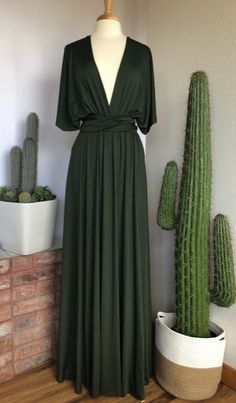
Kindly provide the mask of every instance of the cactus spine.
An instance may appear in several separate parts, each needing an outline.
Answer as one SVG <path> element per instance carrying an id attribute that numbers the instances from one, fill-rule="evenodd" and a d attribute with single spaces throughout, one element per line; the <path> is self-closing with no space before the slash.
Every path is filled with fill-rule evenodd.
<path id="1" fill-rule="evenodd" d="M 186 127 L 184 152 L 178 209 L 175 222 L 176 233 L 175 250 L 176 284 L 176 330 L 189 336 L 200 337 L 209 337 L 209 303 L 210 299 L 209 286 L 210 254 L 210 226 L 211 192 L 212 171 L 211 150 L 210 105 L 209 99 L 208 80 L 204 71 L 196 71 L 191 77 L 188 100 L 188 107 Z M 176 191 L 176 182 L 168 180 L 164 177 L 158 211 L 157 223 L 168 230 L 169 224 L 174 222 L 173 218 L 174 204 L 172 200 L 172 196 L 168 198 L 164 195 L 173 195 Z M 218 257 L 216 264 L 218 273 L 216 281 L 221 281 L 219 288 L 228 287 L 231 283 L 231 289 L 235 288 L 235 281 L 232 275 L 232 260 L 225 260 L 223 265 Z M 222 254 L 222 247 L 228 249 L 229 237 L 225 234 L 217 245 L 221 244 L 220 249 Z M 222 281 L 226 276 L 227 269 L 231 272 L 232 277 L 228 276 L 228 281 Z M 217 300 L 216 285 L 215 281 L 214 289 L 215 301 Z M 227 301 L 232 302 L 234 298 L 230 297 Z M 166 185 L 173 189 L 165 189 Z M 164 204 L 167 203 L 166 211 Z M 223 247 L 221 242 L 226 243 Z M 167 215 L 170 214 L 169 221 Z M 163 219 L 163 210 L 165 215 Z"/>
<path id="2" fill-rule="evenodd" d="M 15 146 L 11 148 L 10 156 L 11 170 L 11 186 L 12 190 L 17 191 L 19 191 L 20 187 L 20 183 L 21 177 L 20 172 L 21 174 L 22 155 L 22 151 L 20 147 L 19 146 Z"/>
<path id="3" fill-rule="evenodd" d="M 214 277 L 214 281 L 213 288 L 211 294 L 211 300 L 219 306 L 228 307 L 232 305 L 235 301 L 236 295 L 235 278 L 233 258 L 233 254 L 231 238 L 230 229 L 229 223 L 227 217 L 222 214 L 218 214 L 214 220 L 213 234 L 214 232 L 214 262 L 215 266 Z"/>

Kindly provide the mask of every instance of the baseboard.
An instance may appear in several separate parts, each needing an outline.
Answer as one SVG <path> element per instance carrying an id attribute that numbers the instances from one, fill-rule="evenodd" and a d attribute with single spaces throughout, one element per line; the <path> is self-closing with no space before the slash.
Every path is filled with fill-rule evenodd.
<path id="1" fill-rule="evenodd" d="M 222 377 L 222 382 L 229 387 L 235 391 L 236 391 L 236 369 L 233 368 L 226 364 L 223 364 Z"/>

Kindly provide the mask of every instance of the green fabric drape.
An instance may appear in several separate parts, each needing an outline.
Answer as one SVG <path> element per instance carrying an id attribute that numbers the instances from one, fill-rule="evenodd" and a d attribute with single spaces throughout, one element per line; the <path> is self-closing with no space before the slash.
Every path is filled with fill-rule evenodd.
<path id="1" fill-rule="evenodd" d="M 57 352 L 57 379 L 59 383 L 66 379 L 75 379 L 75 392 L 82 393 L 82 384 L 87 387 L 92 397 L 96 398 L 101 395 L 114 396 L 124 396 L 128 393 L 141 400 L 145 399 L 144 386 L 153 374 L 152 363 L 152 339 L 151 330 L 152 324 L 147 189 L 144 149 L 135 122 L 144 134 L 148 133 L 152 124 L 156 123 L 156 109 L 152 55 L 149 47 L 128 37 L 109 106 L 101 78 L 92 53 L 90 35 L 79 40 L 65 46 L 61 74 L 56 125 L 65 131 L 79 130 L 71 150 L 65 193 L 61 290 L 61 294 Z"/>

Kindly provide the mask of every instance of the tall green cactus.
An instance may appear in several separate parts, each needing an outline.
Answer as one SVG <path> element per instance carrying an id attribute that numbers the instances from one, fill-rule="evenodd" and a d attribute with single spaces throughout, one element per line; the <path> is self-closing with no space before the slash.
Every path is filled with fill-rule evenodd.
<path id="1" fill-rule="evenodd" d="M 176 223 L 176 282 L 177 304 L 177 331 L 192 336 L 208 336 L 209 328 L 209 321 L 208 304 L 209 300 L 208 285 L 210 228 L 211 188 L 212 173 L 211 160 L 211 141 L 209 96 L 207 75 L 203 72 L 197 72 L 192 75 L 190 85 L 188 101 L 188 108 L 184 154 L 178 211 Z"/>
<path id="2" fill-rule="evenodd" d="M 26 137 L 31 138 L 35 141 L 36 145 L 38 144 L 38 127 L 39 125 L 38 116 L 36 113 L 32 112 L 30 113 L 29 113 L 27 117 L 26 128 Z"/>
<path id="3" fill-rule="evenodd" d="M 22 156 L 22 151 L 20 147 L 18 146 L 13 146 L 11 149 L 10 153 L 11 173 L 11 186 L 12 190 L 17 191 L 21 190 L 20 189 L 21 172 Z"/>
<path id="4" fill-rule="evenodd" d="M 35 142 L 32 138 L 26 137 L 23 144 L 22 168 L 21 189 L 22 192 L 27 192 L 31 193 L 35 187 L 36 186 L 37 174 L 37 160 L 36 162 L 37 148 Z"/>
<path id="5" fill-rule="evenodd" d="M 177 321 L 176 328 L 178 332 L 191 336 L 200 337 L 209 337 L 209 303 L 210 299 L 209 286 L 210 254 L 210 226 L 211 192 L 212 171 L 211 148 L 210 107 L 207 75 L 202 70 L 192 73 L 189 91 L 184 153 L 178 208 L 175 220 L 173 218 L 173 195 L 176 191 L 176 185 L 175 180 L 166 179 L 166 173 L 164 177 L 158 210 L 158 223 L 162 228 L 170 229 L 170 223 L 175 223 L 176 232 L 175 253 L 176 279 L 176 313 Z M 226 264 L 220 270 L 226 270 L 226 265 L 232 273 L 233 267 Z M 226 281 L 221 287 L 227 285 Z M 163 210 L 165 215 L 163 219 Z"/>

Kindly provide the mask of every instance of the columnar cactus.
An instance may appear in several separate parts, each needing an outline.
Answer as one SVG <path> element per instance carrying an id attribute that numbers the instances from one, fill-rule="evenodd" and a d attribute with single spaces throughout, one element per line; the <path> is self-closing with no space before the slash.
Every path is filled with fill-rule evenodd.
<path id="1" fill-rule="evenodd" d="M 229 223 L 227 217 L 222 214 L 218 214 L 214 220 L 213 234 L 214 232 L 214 262 L 215 266 L 214 275 L 214 281 L 213 288 L 211 294 L 211 300 L 219 306 L 228 307 L 232 305 L 235 301 L 236 296 L 235 279 L 234 267 L 233 258 L 233 254 L 230 230 Z"/>
<path id="2" fill-rule="evenodd" d="M 12 190 L 17 191 L 21 190 L 20 189 L 21 172 L 22 156 L 22 151 L 20 147 L 18 146 L 13 146 L 11 149 L 10 155 L 11 171 L 11 186 Z"/>
<path id="3" fill-rule="evenodd" d="M 30 203 L 35 202 L 55 199 L 56 195 L 50 190 L 48 186 L 38 186 L 37 183 L 38 149 L 38 129 L 39 123 L 37 114 L 33 112 L 27 115 L 26 130 L 26 136 L 23 145 L 23 152 L 19 146 L 15 146 L 11 148 L 10 156 L 11 168 L 11 186 L 0 186 L 0 201 L 8 201 L 26 203 Z"/>
<path id="4" fill-rule="evenodd" d="M 31 193 L 35 187 L 36 186 L 37 176 L 37 157 L 36 159 L 37 153 L 37 147 L 35 142 L 32 138 L 26 137 L 23 144 L 23 148 L 22 165 L 21 191 Z"/>
<path id="5" fill-rule="evenodd" d="M 211 149 L 210 106 L 209 98 L 208 79 L 204 71 L 196 71 L 191 77 L 188 100 L 188 107 L 184 153 L 178 208 L 175 221 L 173 217 L 174 206 L 173 197 L 176 191 L 176 180 L 168 178 L 168 168 L 164 177 L 161 193 L 157 219 L 158 225 L 169 230 L 175 222 L 176 234 L 175 252 L 176 280 L 176 315 L 177 319 L 176 330 L 189 336 L 204 337 L 209 337 L 209 303 L 210 299 L 209 286 L 210 254 L 210 223 L 212 170 Z M 221 270 L 234 270 L 225 261 L 225 265 L 221 265 Z M 233 297 L 228 297 L 228 301 L 233 301 Z M 228 283 L 220 284 L 223 288 Z M 235 283 L 230 289 L 235 288 Z M 224 242 L 228 242 L 227 236 Z M 218 259 L 216 265 L 220 264 Z"/>
<path id="6" fill-rule="evenodd" d="M 32 112 L 27 116 L 26 129 L 26 137 L 31 138 L 35 141 L 36 144 L 38 144 L 38 129 L 39 123 L 37 114 L 33 112 Z"/>
<path id="7" fill-rule="evenodd" d="M 39 120 L 37 114 L 33 112 L 32 112 L 27 116 L 26 129 L 26 138 L 31 138 L 34 140 L 36 147 L 36 167 L 38 163 L 38 134 Z M 36 176 L 36 171 L 35 174 Z"/>

